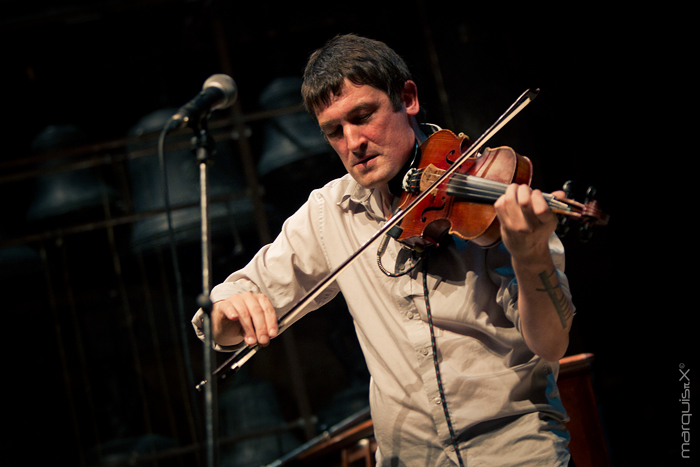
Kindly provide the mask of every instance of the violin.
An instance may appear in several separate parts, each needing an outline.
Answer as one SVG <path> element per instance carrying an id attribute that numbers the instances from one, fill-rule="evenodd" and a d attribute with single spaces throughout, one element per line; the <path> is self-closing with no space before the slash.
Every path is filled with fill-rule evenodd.
<path id="1" fill-rule="evenodd" d="M 461 158 L 472 146 L 470 139 L 462 134 L 458 136 L 448 130 L 439 130 L 428 138 L 419 148 L 419 165 L 406 173 L 403 183 L 404 191 L 399 202 L 399 210 L 405 210 L 419 195 L 428 190 L 428 196 L 423 195 L 389 234 L 398 241 L 412 248 L 423 249 L 428 246 L 437 244 L 445 234 L 471 241 L 483 247 L 493 246 L 500 241 L 500 227 L 493 204 L 506 190 L 510 183 L 530 185 L 532 178 L 532 162 L 526 157 L 518 154 L 510 147 L 486 148 L 483 153 Z M 554 213 L 581 221 L 583 231 L 589 231 L 590 226 L 602 226 L 608 223 L 609 216 L 601 211 L 597 201 L 588 199 L 583 203 L 567 198 L 558 198 L 550 194 L 542 194 Z M 455 164 L 459 164 L 452 175 L 436 184 L 436 180 Z M 566 182 L 565 191 L 570 191 L 571 182 Z M 560 222 L 563 231 L 564 222 Z"/>
<path id="2" fill-rule="evenodd" d="M 406 188 L 400 199 L 399 207 L 391 218 L 354 253 L 308 292 L 304 298 L 278 320 L 279 335 L 296 321 L 300 313 L 351 265 L 360 255 L 381 238 L 393 237 L 407 245 L 417 247 L 438 243 L 440 238 L 447 233 L 488 246 L 500 241 L 500 229 L 493 205 L 511 183 L 531 183 L 532 164 L 526 157 L 516 154 L 512 149 L 503 147 L 485 150 L 482 155 L 477 153 L 478 149 L 536 97 L 540 90 L 526 90 L 488 130 L 472 143 L 464 135 L 456 136 L 448 130 L 437 131 L 420 146 L 422 156 L 417 170 L 407 172 L 404 184 Z M 587 225 L 606 225 L 609 217 L 600 211 L 596 202 L 581 203 L 565 198 L 558 198 L 546 193 L 545 198 L 556 213 L 579 219 Z M 214 371 L 212 376 L 224 379 L 241 368 L 260 348 L 260 344 L 242 347 Z M 196 386 L 200 391 L 209 381 L 204 380 Z"/>

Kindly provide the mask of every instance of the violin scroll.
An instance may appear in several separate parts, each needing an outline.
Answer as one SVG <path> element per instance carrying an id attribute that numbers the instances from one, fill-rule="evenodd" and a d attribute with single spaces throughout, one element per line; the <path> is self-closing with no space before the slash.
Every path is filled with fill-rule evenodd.
<path id="1" fill-rule="evenodd" d="M 564 184 L 562 189 L 565 193 L 565 198 L 557 200 L 567 205 L 565 210 L 552 209 L 558 214 L 562 214 L 559 219 L 559 224 L 556 230 L 557 235 L 561 238 L 565 236 L 570 230 L 570 221 L 572 218 L 578 220 L 580 224 L 578 231 L 579 240 L 585 243 L 591 239 L 593 232 L 592 226 L 603 226 L 608 224 L 609 216 L 600 209 L 600 204 L 595 198 L 597 191 L 595 187 L 591 186 L 588 187 L 583 203 L 578 202 L 571 199 L 574 183 L 570 180 Z"/>

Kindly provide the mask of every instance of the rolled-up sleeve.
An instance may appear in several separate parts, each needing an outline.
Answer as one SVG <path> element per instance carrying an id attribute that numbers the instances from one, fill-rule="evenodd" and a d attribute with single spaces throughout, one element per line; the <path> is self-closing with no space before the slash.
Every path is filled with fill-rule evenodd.
<path id="1" fill-rule="evenodd" d="M 329 262 L 325 253 L 327 246 L 324 242 L 324 215 L 328 206 L 320 192 L 315 191 L 301 208 L 285 222 L 280 233 L 272 243 L 263 247 L 245 267 L 229 275 L 225 281 L 212 289 L 210 298 L 213 303 L 223 300 L 232 295 L 245 292 L 262 293 L 268 297 L 280 318 L 305 296 L 308 292 L 330 272 Z M 337 284 L 332 284 L 301 313 L 299 317 L 321 306 L 335 296 L 339 290 Z M 203 321 L 203 310 L 199 309 L 192 320 L 196 334 L 200 339 L 204 340 Z M 222 351 L 235 351 L 240 346 L 222 347 L 217 344 L 214 349 Z"/>

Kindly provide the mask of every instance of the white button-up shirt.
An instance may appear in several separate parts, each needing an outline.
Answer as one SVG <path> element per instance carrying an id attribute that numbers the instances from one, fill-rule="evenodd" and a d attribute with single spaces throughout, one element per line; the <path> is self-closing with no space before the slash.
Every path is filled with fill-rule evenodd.
<path id="1" fill-rule="evenodd" d="M 448 458 L 456 460 L 440 397 L 434 363 L 422 281 L 425 268 L 442 382 L 451 420 L 461 447 L 468 451 L 472 437 L 490 422 L 524 414 L 539 414 L 560 425 L 567 417 L 558 399 L 555 381 L 559 364 L 540 359 L 528 349 L 521 334 L 517 304 L 518 291 L 508 253 L 502 246 L 484 249 L 470 242 L 449 240 L 438 248 L 412 273 L 398 277 L 388 277 L 377 267 L 377 248 L 367 250 L 323 292 L 306 312 L 320 307 L 341 291 L 353 317 L 357 335 L 371 375 L 370 404 L 379 451 L 378 461 L 390 466 L 391 459 L 401 459 L 399 465 L 439 465 Z M 236 293 L 247 291 L 266 294 L 281 317 L 324 277 L 342 263 L 385 223 L 377 192 L 363 188 L 347 175 L 312 193 L 307 203 L 285 222 L 281 232 L 274 242 L 262 248 L 246 267 L 230 275 L 225 282 L 212 289 L 211 298 L 214 303 Z M 385 268 L 397 271 L 411 260 L 406 250 L 392 239 L 383 257 Z M 562 243 L 553 234 L 550 246 L 564 292 L 568 294 L 568 282 L 564 273 L 564 255 Z M 201 338 L 201 309 L 192 321 Z"/>

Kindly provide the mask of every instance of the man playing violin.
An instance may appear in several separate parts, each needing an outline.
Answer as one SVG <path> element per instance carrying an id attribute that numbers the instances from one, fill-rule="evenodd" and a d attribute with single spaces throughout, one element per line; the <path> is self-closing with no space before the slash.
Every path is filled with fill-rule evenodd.
<path id="1" fill-rule="evenodd" d="M 565 465 L 569 463 L 567 417 L 556 388 L 557 363 L 566 351 L 574 312 L 564 268 L 563 247 L 554 234 L 558 220 L 539 191 L 514 183 L 494 204 L 500 225 L 502 242 L 487 249 L 449 236 L 425 251 L 413 251 L 395 241 L 388 241 L 384 255 L 393 272 L 381 271 L 372 252 L 362 255 L 304 311 L 322 306 L 340 292 L 345 296 L 371 376 L 370 405 L 378 447 L 377 465 L 494 465 Z M 319 281 L 343 262 L 391 216 L 398 200 L 394 182 L 401 177 L 429 132 L 416 121 L 420 109 L 416 87 L 403 60 L 385 44 L 352 35 L 336 37 L 311 56 L 305 70 L 302 92 L 306 106 L 349 173 L 312 192 L 307 202 L 287 220 L 275 242 L 262 248 L 246 267 L 236 272 L 212 290 L 212 330 L 217 350 L 230 351 L 244 345 L 267 345 L 279 332 L 277 321 Z M 201 338 L 201 309 L 192 321 Z"/>

